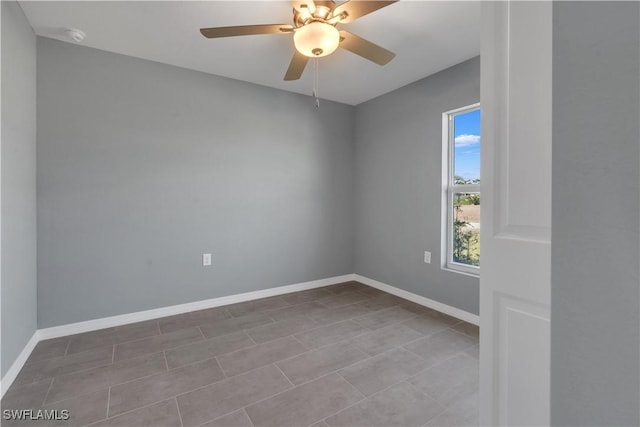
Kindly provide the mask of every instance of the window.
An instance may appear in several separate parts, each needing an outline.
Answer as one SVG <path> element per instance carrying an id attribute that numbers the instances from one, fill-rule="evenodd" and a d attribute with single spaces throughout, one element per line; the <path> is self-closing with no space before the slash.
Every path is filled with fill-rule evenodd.
<path id="1" fill-rule="evenodd" d="M 474 105 L 443 113 L 443 252 L 442 268 L 475 275 L 479 275 L 480 261 L 480 149 L 481 145 L 480 128 L 480 108 L 478 103 Z"/>

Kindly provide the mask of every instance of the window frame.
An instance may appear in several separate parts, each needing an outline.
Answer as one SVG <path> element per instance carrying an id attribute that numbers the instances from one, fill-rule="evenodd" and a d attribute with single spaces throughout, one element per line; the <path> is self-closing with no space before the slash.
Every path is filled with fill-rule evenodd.
<path id="1" fill-rule="evenodd" d="M 455 193 L 476 193 L 481 194 L 481 184 L 467 184 L 465 185 L 455 184 L 454 177 L 454 151 L 455 147 L 454 134 L 454 117 L 458 115 L 480 110 L 480 102 L 447 111 L 442 114 L 442 139 L 443 143 L 442 152 L 442 244 L 441 253 L 445 255 L 441 258 L 441 267 L 442 269 L 476 277 L 480 276 L 480 266 L 473 266 L 453 261 L 453 229 L 454 215 L 453 198 Z"/>

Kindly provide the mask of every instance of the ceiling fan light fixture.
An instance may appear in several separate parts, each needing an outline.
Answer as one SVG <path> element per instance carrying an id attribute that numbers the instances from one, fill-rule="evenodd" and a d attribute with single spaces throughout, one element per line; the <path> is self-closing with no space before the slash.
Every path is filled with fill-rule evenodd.
<path id="1" fill-rule="evenodd" d="M 326 56 L 334 52 L 338 47 L 340 39 L 339 31 L 333 25 L 322 22 L 312 22 L 297 29 L 294 34 L 294 44 L 297 50 L 302 54 L 308 57 L 321 57 Z"/>

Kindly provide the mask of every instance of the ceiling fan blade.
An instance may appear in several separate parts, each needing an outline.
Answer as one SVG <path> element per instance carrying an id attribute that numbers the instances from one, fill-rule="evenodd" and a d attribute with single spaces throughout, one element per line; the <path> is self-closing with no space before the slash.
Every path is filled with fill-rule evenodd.
<path id="1" fill-rule="evenodd" d="M 309 58 L 296 50 L 283 80 L 287 81 L 298 80 L 301 76 L 305 68 Z"/>
<path id="2" fill-rule="evenodd" d="M 340 42 L 339 46 L 366 59 L 367 59 L 380 65 L 384 65 L 391 61 L 396 55 L 396 54 L 386 49 L 371 42 L 346 31 L 340 31 Z"/>
<path id="3" fill-rule="evenodd" d="M 266 25 L 254 25 L 240 26 L 224 27 L 206 28 L 200 29 L 201 34 L 208 38 L 216 38 L 249 35 L 272 34 L 279 34 L 293 32 L 293 26 L 286 24 L 268 24 Z"/>
<path id="4" fill-rule="evenodd" d="M 337 6 L 334 10 L 333 15 L 334 17 L 344 15 L 344 17 L 339 21 L 342 23 L 348 23 L 357 19 L 394 3 L 399 0 L 389 1 L 381 1 L 351 0 Z"/>

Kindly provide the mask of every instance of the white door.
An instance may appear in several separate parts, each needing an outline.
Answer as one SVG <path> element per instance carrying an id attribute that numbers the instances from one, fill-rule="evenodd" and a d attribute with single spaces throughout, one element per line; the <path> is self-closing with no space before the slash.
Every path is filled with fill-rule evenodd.
<path id="1" fill-rule="evenodd" d="M 551 150 L 552 2 L 495 2 L 483 3 L 481 65 L 482 148 L 483 224 L 481 231 L 482 270 L 480 283 L 481 359 L 480 417 L 482 425 L 549 425 L 550 275 L 551 201 Z"/>

